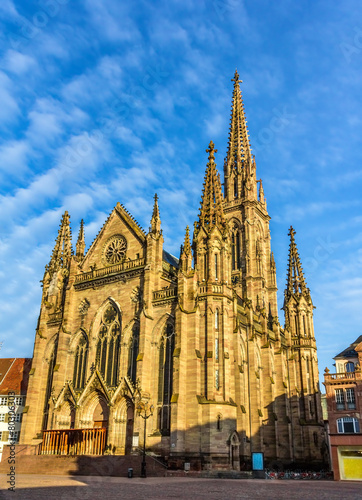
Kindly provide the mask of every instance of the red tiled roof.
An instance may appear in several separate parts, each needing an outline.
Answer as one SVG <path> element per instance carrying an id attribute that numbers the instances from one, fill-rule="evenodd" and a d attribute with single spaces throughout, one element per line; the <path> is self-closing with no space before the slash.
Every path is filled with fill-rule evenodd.
<path id="1" fill-rule="evenodd" d="M 15 392 L 16 395 L 25 395 L 27 390 L 29 373 L 31 368 L 32 358 L 2 358 L 0 361 L 0 395 L 7 395 L 11 391 Z"/>

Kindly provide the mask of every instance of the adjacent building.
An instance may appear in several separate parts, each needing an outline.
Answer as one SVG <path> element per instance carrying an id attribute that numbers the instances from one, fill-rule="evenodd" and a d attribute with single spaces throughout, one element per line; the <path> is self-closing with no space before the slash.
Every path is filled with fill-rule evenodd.
<path id="1" fill-rule="evenodd" d="M 28 378 L 31 365 L 31 359 L 23 358 L 2 358 L 0 361 L 0 461 L 2 456 L 3 446 L 12 443 L 18 443 L 20 437 L 23 414 L 25 409 L 25 402 L 28 382 Z"/>
<path id="2" fill-rule="evenodd" d="M 331 453 L 331 461 L 335 479 L 362 480 L 362 374 L 361 370 L 362 362 L 362 334 L 349 346 L 334 358 L 337 373 L 331 374 L 327 367 L 324 374 L 328 412 L 329 428 L 329 437 Z"/>
<path id="3" fill-rule="evenodd" d="M 216 165 L 214 144 L 210 141 L 199 214 L 191 232 L 188 226 L 178 259 L 165 250 L 157 195 L 155 199 L 148 232 L 141 227 L 123 205 L 117 204 L 87 251 L 83 221 L 73 253 L 69 213 L 64 214 L 51 258 L 45 269 L 39 320 L 36 331 L 34 353 L 21 444 L 41 447 L 42 453 L 79 454 L 134 454 L 143 443 L 143 426 L 146 422 L 146 448 L 167 461 L 170 466 L 182 467 L 185 461 L 193 468 L 220 468 L 239 469 L 250 465 L 253 452 L 263 453 L 267 466 L 295 465 L 320 466 L 325 459 L 324 430 L 318 382 L 317 354 L 313 323 L 313 304 L 300 261 L 293 227 L 289 230 L 290 243 L 284 304 L 285 326 L 281 325 L 278 317 L 276 267 L 271 245 L 268 213 L 262 180 L 257 178 L 255 158 L 251 151 L 238 73 L 233 78 L 231 117 L 223 186 Z M 147 421 L 140 418 L 148 408 Z"/>

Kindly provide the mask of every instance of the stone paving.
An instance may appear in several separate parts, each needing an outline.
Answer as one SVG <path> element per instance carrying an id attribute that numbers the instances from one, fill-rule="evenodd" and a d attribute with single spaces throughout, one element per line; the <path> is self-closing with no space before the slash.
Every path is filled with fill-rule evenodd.
<path id="1" fill-rule="evenodd" d="M 200 479 L 196 478 L 135 478 L 95 477 L 83 476 L 73 477 L 17 474 L 15 492 L 7 491 L 6 475 L 0 474 L 0 498 L 4 499 L 49 500 L 90 500 L 94 499 L 113 500 L 145 499 L 150 500 L 186 499 L 231 500 L 243 499 L 264 500 L 354 500 L 362 500 L 362 482 L 305 481 L 255 480 Z"/>

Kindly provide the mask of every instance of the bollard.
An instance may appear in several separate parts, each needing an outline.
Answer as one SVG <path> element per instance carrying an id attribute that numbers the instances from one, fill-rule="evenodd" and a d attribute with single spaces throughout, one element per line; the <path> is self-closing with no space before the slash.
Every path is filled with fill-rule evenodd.
<path id="1" fill-rule="evenodd" d="M 128 478 L 133 478 L 133 468 L 128 468 Z"/>

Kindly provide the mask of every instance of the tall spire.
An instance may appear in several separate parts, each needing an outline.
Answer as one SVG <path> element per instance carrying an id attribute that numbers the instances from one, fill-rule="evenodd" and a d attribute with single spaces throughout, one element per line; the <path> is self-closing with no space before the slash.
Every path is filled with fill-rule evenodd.
<path id="1" fill-rule="evenodd" d="M 154 234 L 159 234 L 161 229 L 161 221 L 159 211 L 158 202 L 158 198 L 157 194 L 155 194 L 154 199 L 154 203 L 153 212 L 151 220 L 151 232 Z"/>
<path id="2" fill-rule="evenodd" d="M 233 169 L 240 172 L 240 170 L 248 166 L 249 163 L 252 162 L 252 155 L 244 108 L 240 86 L 239 74 L 236 69 L 234 77 L 231 81 L 234 82 L 232 101 L 232 106 L 230 124 L 229 138 L 227 154 L 225 161 L 225 175 L 229 176 Z"/>
<path id="3" fill-rule="evenodd" d="M 209 153 L 207 166 L 205 174 L 203 191 L 200 210 L 199 219 L 195 227 L 198 231 L 202 225 L 208 232 L 215 225 L 225 227 L 226 221 L 223 210 L 223 198 L 221 186 L 220 176 L 216 169 L 215 154 L 217 151 L 214 147 L 214 142 L 210 140 L 209 147 L 205 152 Z"/>
<path id="4" fill-rule="evenodd" d="M 51 271 L 66 267 L 68 264 L 72 254 L 71 234 L 70 223 L 70 217 L 68 212 L 66 211 L 63 216 L 61 222 L 60 227 L 53 252 L 49 263 L 48 268 Z"/>
<path id="5" fill-rule="evenodd" d="M 303 272 L 294 236 L 296 233 L 292 226 L 291 226 L 288 233 L 290 237 L 289 255 L 287 277 L 287 287 L 285 291 L 285 295 L 288 299 L 292 294 L 302 294 L 309 293 L 309 289 L 307 287 Z"/>
<path id="6" fill-rule="evenodd" d="M 79 258 L 83 258 L 84 256 L 85 247 L 84 228 L 84 220 L 82 219 L 80 224 L 80 228 L 78 238 L 76 245 L 76 256 Z"/>

